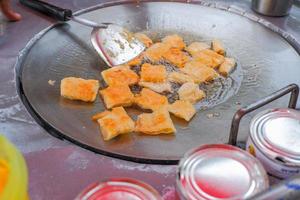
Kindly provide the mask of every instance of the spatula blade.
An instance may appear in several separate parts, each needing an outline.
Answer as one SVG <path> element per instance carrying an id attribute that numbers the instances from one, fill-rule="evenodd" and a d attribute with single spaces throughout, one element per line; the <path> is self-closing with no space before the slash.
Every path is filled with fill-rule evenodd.
<path id="1" fill-rule="evenodd" d="M 123 64 L 133 59 L 142 53 L 145 49 L 144 44 L 135 38 L 131 32 L 120 26 L 111 24 L 105 29 L 101 29 L 95 28 L 92 32 L 91 40 L 94 47 L 105 62 L 110 66 L 114 66 L 118 65 Z"/>

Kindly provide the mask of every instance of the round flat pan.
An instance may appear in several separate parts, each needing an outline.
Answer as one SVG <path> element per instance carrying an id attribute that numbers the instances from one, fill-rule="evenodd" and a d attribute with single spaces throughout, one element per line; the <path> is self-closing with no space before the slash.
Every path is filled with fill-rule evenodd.
<path id="1" fill-rule="evenodd" d="M 199 111 L 189 124 L 173 118 L 178 133 L 172 135 L 149 136 L 135 133 L 123 135 L 107 142 L 103 141 L 97 124 L 90 120 L 92 114 L 105 110 L 100 97 L 92 104 L 66 100 L 60 97 L 60 80 L 65 77 L 72 76 L 102 80 L 100 73 L 106 67 L 92 47 L 90 40 L 90 29 L 75 23 L 59 24 L 49 28 L 34 38 L 21 54 L 16 68 L 20 95 L 27 108 L 37 121 L 52 134 L 71 141 L 83 147 L 102 154 L 138 162 L 168 164 L 174 164 L 190 149 L 205 143 L 226 143 L 228 139 L 231 120 L 236 110 L 242 106 L 256 101 L 280 88 L 292 83 L 300 84 L 300 62 L 299 55 L 296 50 L 299 46 L 291 37 L 283 33 L 278 29 L 255 17 L 233 8 L 213 8 L 217 5 L 202 5 L 193 3 L 165 2 L 144 2 L 139 4 L 126 2 L 98 6 L 81 12 L 82 17 L 99 22 L 114 22 L 125 26 L 133 31 L 149 30 L 154 32 L 160 30 L 185 34 L 187 33 L 200 40 L 210 41 L 213 37 L 223 41 L 230 54 L 238 60 L 239 67 L 243 75 L 240 88 L 223 102 L 208 109 Z M 248 118 L 242 125 L 239 141 L 244 141 L 248 133 Z M 286 107 L 285 98 L 271 105 L 275 107 Z M 135 109 L 126 109 L 134 119 L 139 112 Z M 48 80 L 56 80 L 54 86 L 48 84 Z"/>

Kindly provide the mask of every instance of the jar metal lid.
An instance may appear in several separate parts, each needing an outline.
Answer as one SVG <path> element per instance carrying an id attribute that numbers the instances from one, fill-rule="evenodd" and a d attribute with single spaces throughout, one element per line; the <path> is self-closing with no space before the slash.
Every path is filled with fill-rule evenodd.
<path id="1" fill-rule="evenodd" d="M 300 166 L 300 112 L 292 109 L 283 108 L 285 109 L 274 109 L 268 110 L 261 112 L 254 117 L 251 122 L 250 127 L 250 136 L 254 144 L 269 158 L 279 160 L 287 164 L 287 165 Z"/>
<path id="2" fill-rule="evenodd" d="M 204 145 L 186 154 L 179 164 L 177 175 L 177 187 L 183 198 L 191 200 L 212 199 L 245 199 L 267 188 L 269 184 L 267 176 L 265 171 L 261 164 L 252 156 L 249 153 L 231 145 L 219 144 L 213 144 L 211 145 Z"/>
<path id="3" fill-rule="evenodd" d="M 140 181 L 133 179 L 124 178 L 120 179 L 111 179 L 105 182 L 95 183 L 91 185 L 82 192 L 77 196 L 76 200 L 112 200 L 110 199 L 117 200 L 125 200 L 123 199 L 130 200 L 162 200 L 162 199 L 158 192 L 149 185 Z"/>

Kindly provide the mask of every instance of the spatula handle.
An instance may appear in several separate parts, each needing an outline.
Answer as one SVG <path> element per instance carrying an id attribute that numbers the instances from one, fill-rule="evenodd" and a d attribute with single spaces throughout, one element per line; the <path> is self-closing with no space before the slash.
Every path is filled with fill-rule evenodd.
<path id="1" fill-rule="evenodd" d="M 68 9 L 61 8 L 39 0 L 20 0 L 20 3 L 35 10 L 47 15 L 58 20 L 63 21 L 68 21 L 71 16 L 72 18 L 72 11 Z"/>

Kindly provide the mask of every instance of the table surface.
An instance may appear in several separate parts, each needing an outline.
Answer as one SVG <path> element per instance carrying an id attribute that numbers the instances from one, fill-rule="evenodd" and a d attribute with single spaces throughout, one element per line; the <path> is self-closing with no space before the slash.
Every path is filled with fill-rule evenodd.
<path id="1" fill-rule="evenodd" d="M 140 164 L 121 160 L 108 157 L 91 152 L 74 145 L 67 141 L 60 140 L 48 134 L 43 128 L 38 125 L 28 113 L 20 100 L 16 91 L 16 85 L 14 68 L 19 52 L 33 36 L 48 26 L 55 22 L 20 5 L 18 1 L 13 0 L 13 7 L 23 15 L 23 21 L 12 23 L 7 23 L 5 28 L 0 23 L 0 66 L 1 70 L 0 77 L 0 132 L 10 139 L 23 153 L 27 162 L 29 173 L 29 193 L 32 200 L 44 200 L 51 199 L 60 200 L 73 199 L 83 189 L 88 185 L 94 182 L 113 177 L 129 177 L 141 180 L 151 185 L 160 192 L 164 199 L 176 199 L 175 194 L 175 188 L 176 166 L 172 165 L 165 166 L 159 165 Z M 300 42 L 300 11 L 299 7 L 293 6 L 290 16 L 285 17 L 275 18 L 259 16 L 270 21 L 279 27 L 293 35 Z M 64 7 L 69 8 L 75 11 L 105 2 L 104 0 L 48 0 L 48 2 Z M 209 2 L 217 2 L 226 5 L 233 5 L 246 10 L 252 13 L 249 0 L 215 0 Z"/>

